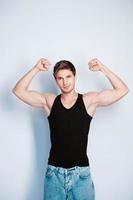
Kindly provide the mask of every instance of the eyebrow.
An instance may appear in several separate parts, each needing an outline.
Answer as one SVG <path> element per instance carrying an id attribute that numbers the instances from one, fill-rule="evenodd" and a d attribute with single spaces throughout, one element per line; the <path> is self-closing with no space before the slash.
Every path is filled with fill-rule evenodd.
<path id="1" fill-rule="evenodd" d="M 56 77 L 58 78 L 62 78 L 64 77 L 58 76 Z M 71 76 L 71 74 L 67 75 L 65 76 Z"/>

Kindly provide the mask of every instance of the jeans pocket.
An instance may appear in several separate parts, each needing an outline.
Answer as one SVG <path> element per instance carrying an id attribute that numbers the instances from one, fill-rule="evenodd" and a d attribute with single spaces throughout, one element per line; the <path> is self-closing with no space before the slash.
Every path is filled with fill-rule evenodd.
<path id="1" fill-rule="evenodd" d="M 90 176 L 90 172 L 89 168 L 85 168 L 81 169 L 80 167 L 79 176 L 81 179 L 86 179 Z"/>

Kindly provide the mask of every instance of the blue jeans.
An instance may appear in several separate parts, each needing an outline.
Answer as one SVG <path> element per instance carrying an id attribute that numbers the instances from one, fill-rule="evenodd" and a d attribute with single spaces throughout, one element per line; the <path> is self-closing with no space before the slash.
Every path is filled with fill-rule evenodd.
<path id="1" fill-rule="evenodd" d="M 93 182 L 90 171 L 90 166 L 82 166 L 84 167 L 77 166 L 70 168 L 57 167 L 52 165 L 50 165 L 48 164 L 46 169 L 44 183 L 44 200 L 94 200 L 95 198 L 95 190 Z"/>

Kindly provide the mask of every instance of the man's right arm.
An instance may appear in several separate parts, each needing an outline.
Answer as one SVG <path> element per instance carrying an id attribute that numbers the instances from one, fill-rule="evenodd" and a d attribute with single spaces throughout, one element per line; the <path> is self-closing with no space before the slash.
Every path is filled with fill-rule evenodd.
<path id="1" fill-rule="evenodd" d="M 30 90 L 28 90 L 30 83 L 35 75 L 40 71 L 47 71 L 50 64 L 48 60 L 41 58 L 34 67 L 28 72 L 17 82 L 15 86 L 12 90 L 13 93 L 20 99 L 24 102 L 34 107 L 43 108 L 47 106 L 48 106 L 48 102 L 50 99 L 54 98 L 55 95 L 50 93 L 41 93 L 36 91 Z"/>

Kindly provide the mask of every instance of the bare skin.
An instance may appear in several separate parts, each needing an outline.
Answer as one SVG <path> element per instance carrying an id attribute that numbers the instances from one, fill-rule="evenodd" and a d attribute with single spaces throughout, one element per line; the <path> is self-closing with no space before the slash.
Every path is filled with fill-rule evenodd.
<path id="1" fill-rule="evenodd" d="M 87 113 L 93 117 L 96 111 L 96 108 L 103 106 L 107 106 L 114 103 L 119 100 L 126 95 L 129 91 L 129 90 L 126 84 L 115 74 L 111 71 L 100 61 L 96 58 L 94 58 L 88 62 L 88 65 L 90 70 L 95 72 L 96 71 L 102 72 L 107 78 L 110 82 L 112 86 L 110 89 L 101 91 L 102 92 L 88 92 L 83 94 L 83 99 L 86 109 Z M 30 90 L 28 90 L 28 87 L 31 81 L 35 75 L 39 72 L 44 71 L 46 72 L 49 68 L 51 64 L 47 59 L 41 58 L 32 69 L 23 76 L 16 84 L 12 91 L 16 96 L 24 102 L 34 107 L 41 108 L 42 108 L 47 112 L 47 118 L 50 114 L 53 103 L 56 97 L 56 95 L 52 93 L 41 93 L 36 91 Z M 75 90 L 75 84 L 77 77 L 73 75 L 72 71 L 68 69 L 62 69 L 64 70 L 59 70 L 56 75 L 56 82 L 61 91 L 61 102 L 65 108 L 70 109 L 75 103 L 77 99 L 78 95 L 78 94 Z"/>

